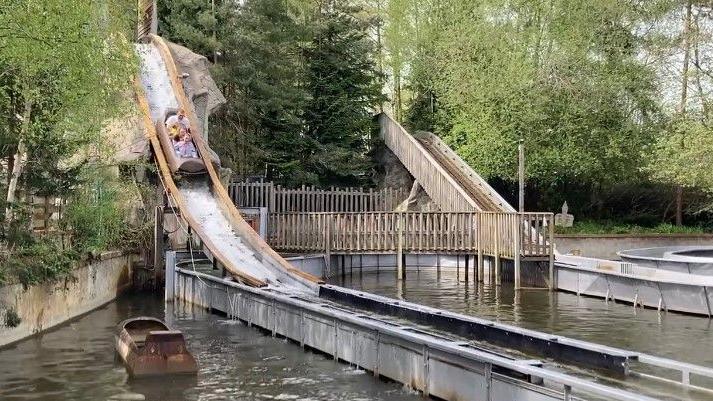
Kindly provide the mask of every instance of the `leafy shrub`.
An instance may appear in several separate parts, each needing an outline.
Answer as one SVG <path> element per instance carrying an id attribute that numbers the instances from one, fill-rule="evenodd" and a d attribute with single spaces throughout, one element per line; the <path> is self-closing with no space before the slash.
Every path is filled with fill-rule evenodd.
<path id="1" fill-rule="evenodd" d="M 68 203 L 64 223 L 72 232 L 72 247 L 81 253 L 97 253 L 113 247 L 120 247 L 130 228 L 126 221 L 128 206 L 127 191 L 123 190 L 120 183 L 107 177 L 100 176 L 91 184 L 78 189 Z"/>
<path id="2" fill-rule="evenodd" d="M 19 326 L 22 320 L 17 313 L 13 308 L 11 308 L 6 310 L 5 315 L 4 323 L 6 327 L 13 328 Z"/>
<path id="3" fill-rule="evenodd" d="M 667 223 L 660 223 L 656 225 L 646 226 L 617 221 L 607 220 L 593 221 L 595 220 L 583 220 L 574 223 L 573 227 L 556 227 L 555 231 L 559 234 L 698 234 L 707 232 L 704 228 L 696 226 L 678 226 Z"/>
<path id="4" fill-rule="evenodd" d="M 73 250 L 67 250 L 63 249 L 57 244 L 47 239 L 41 239 L 31 243 L 25 244 L 12 250 L 2 262 L 2 268 L 7 274 L 15 276 L 20 282 L 25 287 L 47 282 L 52 283 L 60 280 L 69 277 L 75 263 L 79 259 L 79 255 Z"/>

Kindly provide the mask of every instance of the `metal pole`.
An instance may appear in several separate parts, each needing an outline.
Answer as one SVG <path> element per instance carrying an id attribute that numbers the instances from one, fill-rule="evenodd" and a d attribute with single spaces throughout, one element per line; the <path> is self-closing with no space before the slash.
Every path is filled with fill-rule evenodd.
<path id="1" fill-rule="evenodd" d="M 525 201 L 524 197 L 525 191 L 525 163 L 524 144 L 524 140 L 521 138 L 518 145 L 518 175 L 519 181 L 518 200 L 519 198 L 518 207 L 518 211 L 522 214 L 525 210 Z"/>

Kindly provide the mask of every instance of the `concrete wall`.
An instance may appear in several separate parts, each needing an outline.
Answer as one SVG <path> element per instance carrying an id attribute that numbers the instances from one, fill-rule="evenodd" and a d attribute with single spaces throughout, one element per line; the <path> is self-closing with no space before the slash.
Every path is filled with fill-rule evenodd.
<path id="1" fill-rule="evenodd" d="M 713 235 L 709 234 L 698 234 L 694 235 L 686 234 L 680 234 L 660 235 L 656 234 L 640 235 L 614 234 L 606 235 L 555 235 L 556 250 L 564 254 L 569 253 L 573 250 L 581 250 L 581 256 L 608 259 L 619 259 L 615 252 L 630 249 L 668 246 L 691 245 L 713 245 Z"/>
<path id="2" fill-rule="evenodd" d="M 132 277 L 131 264 L 133 255 L 127 255 L 117 252 L 102 254 L 99 260 L 92 261 L 87 265 L 76 269 L 73 273 L 74 280 L 68 279 L 55 284 L 47 284 L 30 287 L 26 289 L 19 283 L 0 287 L 0 347 L 23 339 L 95 309 L 111 301 L 119 294 L 130 286 Z M 12 328 L 5 326 L 5 316 L 8 309 L 13 309 L 21 319 L 19 326 Z"/>

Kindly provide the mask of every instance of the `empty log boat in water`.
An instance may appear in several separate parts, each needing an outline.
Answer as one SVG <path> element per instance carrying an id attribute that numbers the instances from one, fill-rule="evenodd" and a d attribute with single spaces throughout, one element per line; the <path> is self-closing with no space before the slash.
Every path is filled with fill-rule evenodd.
<path id="1" fill-rule="evenodd" d="M 117 327 L 116 342 L 116 349 L 125 365 L 130 376 L 135 377 L 170 374 L 195 374 L 197 370 L 197 364 L 194 358 L 187 349 L 182 332 L 170 329 L 163 321 L 152 317 L 138 317 L 122 321 Z"/>

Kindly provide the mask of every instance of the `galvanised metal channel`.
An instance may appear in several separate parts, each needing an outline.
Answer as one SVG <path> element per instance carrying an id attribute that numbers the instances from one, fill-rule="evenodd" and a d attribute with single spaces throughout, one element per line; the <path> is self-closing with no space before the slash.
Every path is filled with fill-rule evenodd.
<path id="1" fill-rule="evenodd" d="M 322 285 L 320 289 L 320 297 L 378 313 L 405 319 L 443 331 L 449 332 L 470 339 L 477 340 L 566 363 L 571 363 L 587 368 L 601 369 L 620 374 L 627 374 L 630 359 L 636 357 L 635 353 L 599 345 L 512 326 L 403 301 L 331 285 Z"/>
<path id="2" fill-rule="evenodd" d="M 303 346 L 332 355 L 334 359 L 350 363 L 383 377 L 405 384 L 427 396 L 456 401 L 464 400 L 509 401 L 513 400 L 536 401 L 588 399 L 597 400 L 648 401 L 654 399 L 648 397 L 544 368 L 541 361 L 526 359 L 515 359 L 475 347 L 467 342 L 456 341 L 415 328 L 379 319 L 332 305 L 309 294 L 296 295 L 282 292 L 279 288 L 252 288 L 233 281 L 192 270 L 191 260 L 175 264 L 175 253 L 167 254 L 166 300 L 183 300 L 227 315 L 291 340 Z"/>
<path id="3" fill-rule="evenodd" d="M 697 376 L 706 380 L 713 379 L 713 368 L 683 362 L 651 355 L 527 329 L 434 308 L 359 291 L 331 285 L 321 285 L 320 290 L 320 297 L 340 303 L 350 305 L 377 313 L 404 319 L 445 332 L 452 333 L 461 337 L 485 342 L 565 363 L 574 364 L 585 368 L 602 370 L 617 374 L 638 376 L 669 383 L 691 389 L 712 392 L 713 389 L 691 384 L 691 376 Z M 669 378 L 636 371 L 639 367 L 658 368 L 672 372 L 678 376 L 681 380 L 673 380 Z"/>

